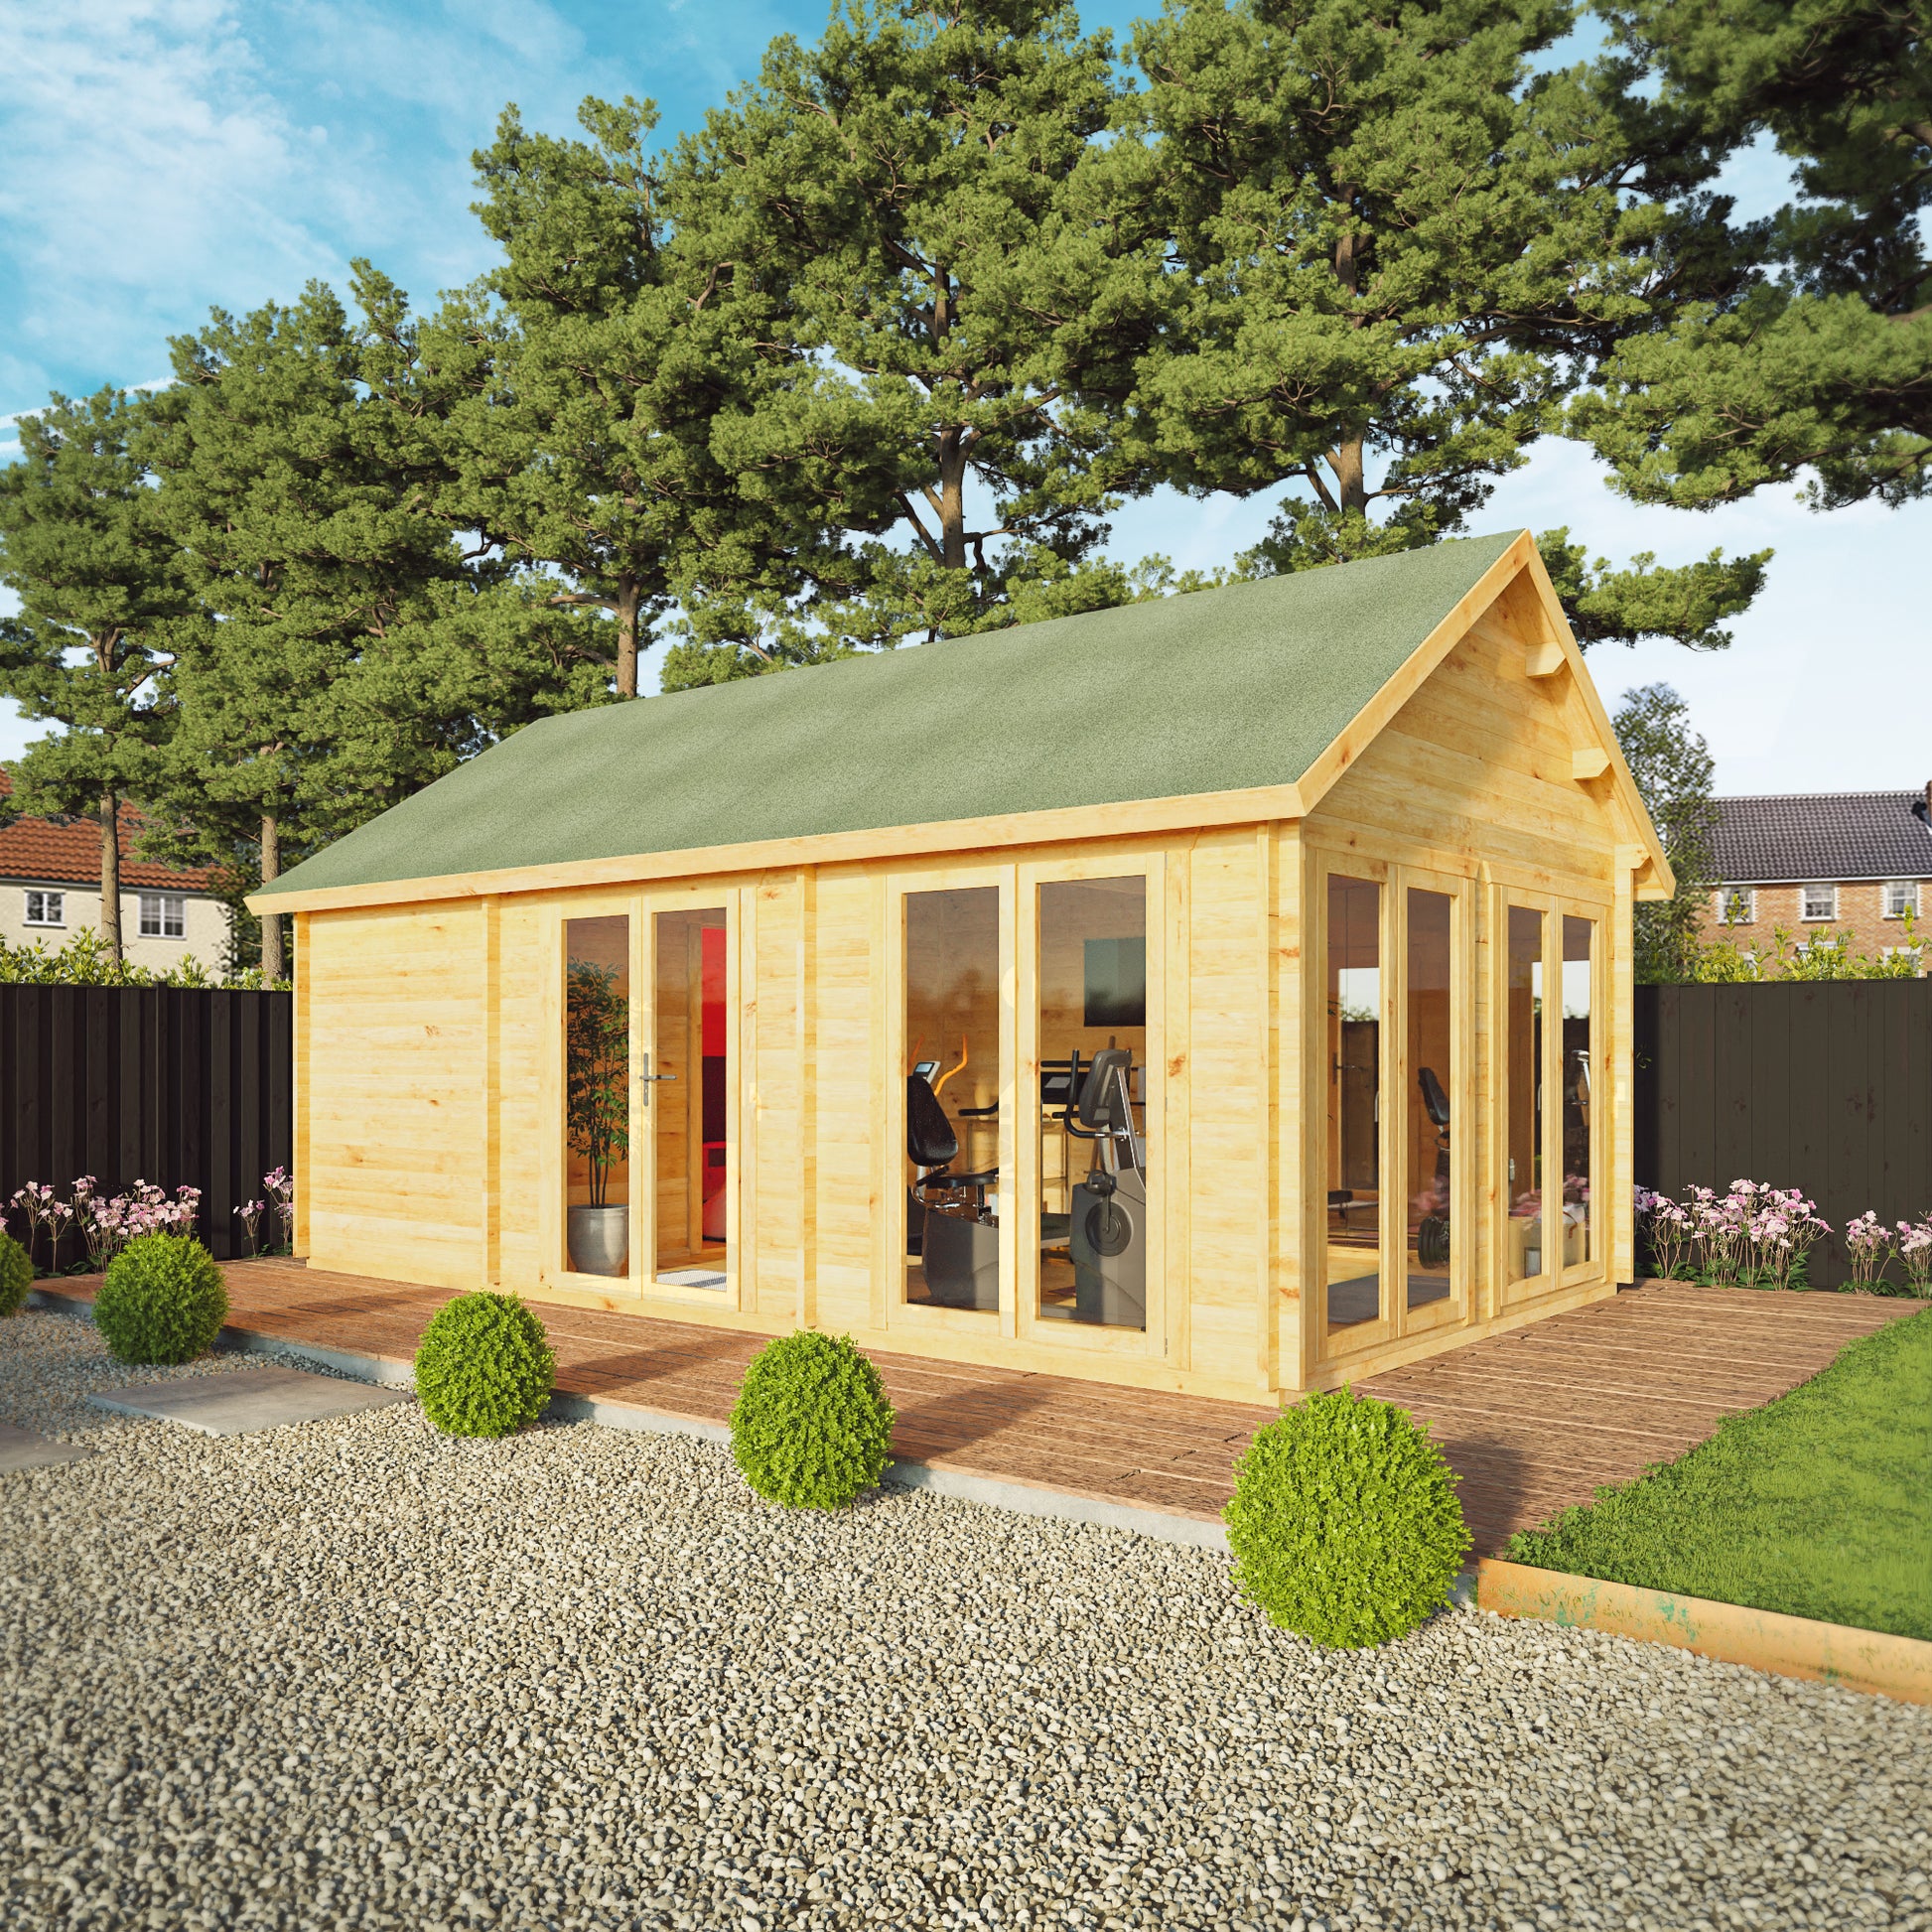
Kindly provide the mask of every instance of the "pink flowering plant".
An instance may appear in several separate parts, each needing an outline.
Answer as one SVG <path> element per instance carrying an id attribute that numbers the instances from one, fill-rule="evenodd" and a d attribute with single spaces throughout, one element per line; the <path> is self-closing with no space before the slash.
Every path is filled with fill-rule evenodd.
<path id="1" fill-rule="evenodd" d="M 1666 1278 L 1781 1289 L 1806 1286 L 1810 1253 L 1831 1230 L 1814 1203 L 1797 1188 L 1782 1189 L 1741 1177 L 1723 1195 L 1708 1187 L 1693 1185 L 1681 1201 L 1640 1187 L 1635 1198 L 1636 1215 L 1656 1272 Z"/>
<path id="2" fill-rule="evenodd" d="M 1932 1297 L 1932 1211 L 1916 1222 L 1898 1221 L 1896 1231 L 1898 1255 L 1906 1276 L 1906 1293 L 1921 1298 Z"/>
<path id="3" fill-rule="evenodd" d="M 295 1180 L 283 1167 L 278 1167 L 263 1176 L 263 1187 L 267 1203 L 273 1210 L 280 1227 L 280 1246 L 283 1251 L 291 1251 L 295 1209 L 294 1204 Z"/>
<path id="4" fill-rule="evenodd" d="M 1852 1286 L 1857 1289 L 1870 1290 L 1881 1283 L 1884 1270 L 1894 1251 L 1894 1234 L 1872 1211 L 1868 1210 L 1848 1223 L 1844 1231 L 1844 1239 L 1852 1271 Z"/>
<path id="5" fill-rule="evenodd" d="M 111 1195 L 102 1192 L 94 1175 L 82 1175 L 70 1184 L 69 1198 L 63 1201 L 47 1183 L 31 1182 L 16 1192 L 11 1203 L 22 1210 L 36 1236 L 44 1229 L 50 1234 L 49 1273 L 58 1272 L 59 1242 L 70 1230 L 78 1234 L 85 1251 L 84 1270 L 98 1274 L 131 1241 L 148 1233 L 193 1233 L 198 1217 L 202 1190 L 183 1185 L 171 1199 L 164 1189 L 138 1178 L 127 1192 Z"/>

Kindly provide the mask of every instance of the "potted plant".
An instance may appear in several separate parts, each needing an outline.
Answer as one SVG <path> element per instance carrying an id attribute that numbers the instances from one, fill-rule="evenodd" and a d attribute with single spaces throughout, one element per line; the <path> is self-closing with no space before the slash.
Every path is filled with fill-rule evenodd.
<path id="1" fill-rule="evenodd" d="M 587 1159 L 589 1203 L 569 1205 L 567 1239 L 572 1269 L 607 1276 L 624 1274 L 627 1260 L 627 1205 L 608 1203 L 610 1173 L 628 1151 L 628 1001 L 616 970 L 590 961 L 572 960 L 567 971 L 566 1101 L 568 1143 L 572 1153 Z"/>

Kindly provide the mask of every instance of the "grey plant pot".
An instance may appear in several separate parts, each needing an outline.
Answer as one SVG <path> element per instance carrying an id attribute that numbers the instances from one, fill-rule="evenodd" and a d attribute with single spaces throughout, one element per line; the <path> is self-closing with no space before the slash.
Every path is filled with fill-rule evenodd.
<path id="1" fill-rule="evenodd" d="M 620 1276 L 625 1273 L 628 1247 L 627 1206 L 573 1206 L 568 1209 L 567 1239 L 573 1271 L 608 1276 Z"/>

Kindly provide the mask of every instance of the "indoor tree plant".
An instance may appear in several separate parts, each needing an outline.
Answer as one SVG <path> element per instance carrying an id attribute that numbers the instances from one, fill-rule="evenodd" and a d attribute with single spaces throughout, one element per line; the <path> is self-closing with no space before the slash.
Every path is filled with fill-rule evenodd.
<path id="1" fill-rule="evenodd" d="M 615 969 L 589 961 L 572 959 L 567 969 L 566 1102 L 569 1145 L 573 1155 L 584 1157 L 588 1165 L 589 1201 L 569 1206 L 567 1235 L 572 1268 L 581 1272 L 617 1276 L 624 1271 L 627 1253 L 627 1204 L 607 1201 L 611 1169 L 628 1154 L 628 997 Z"/>

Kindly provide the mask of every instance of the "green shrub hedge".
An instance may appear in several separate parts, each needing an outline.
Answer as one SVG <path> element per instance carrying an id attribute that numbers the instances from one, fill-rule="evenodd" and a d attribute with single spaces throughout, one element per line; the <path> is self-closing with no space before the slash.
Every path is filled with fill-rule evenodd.
<path id="1" fill-rule="evenodd" d="M 539 1318 L 514 1294 L 475 1293 L 457 1297 L 438 1311 L 426 1330 L 414 1361 L 416 1389 L 426 1415 L 439 1431 L 455 1437 L 501 1438 L 538 1419 L 554 1388 L 555 1359 Z"/>
<path id="2" fill-rule="evenodd" d="M 848 1506 L 862 1491 L 877 1485 L 891 1464 L 888 1451 L 895 1415 L 875 1366 L 848 1338 L 802 1330 L 771 1340 L 748 1366 L 730 1419 L 733 1454 L 750 1485 L 763 1498 L 790 1507 L 833 1509 Z"/>
<path id="3" fill-rule="evenodd" d="M 154 1232 L 133 1240 L 111 1260 L 93 1304 L 94 1320 L 114 1358 L 127 1364 L 181 1364 L 199 1357 L 211 1347 L 229 1311 L 223 1276 L 207 1249 L 194 1236 Z"/>
<path id="4" fill-rule="evenodd" d="M 21 1311 L 36 1276 L 30 1252 L 4 1230 L 0 1228 L 0 1319 Z"/>
<path id="5" fill-rule="evenodd" d="M 1455 1491 L 1457 1478 L 1427 1434 L 1402 1409 L 1344 1390 L 1310 1396 L 1259 1432 L 1237 1466 L 1235 1492 L 1224 1513 L 1238 1583 L 1277 1624 L 1332 1648 L 1366 1648 L 1408 1633 L 1448 1600 L 1471 1543 Z"/>

